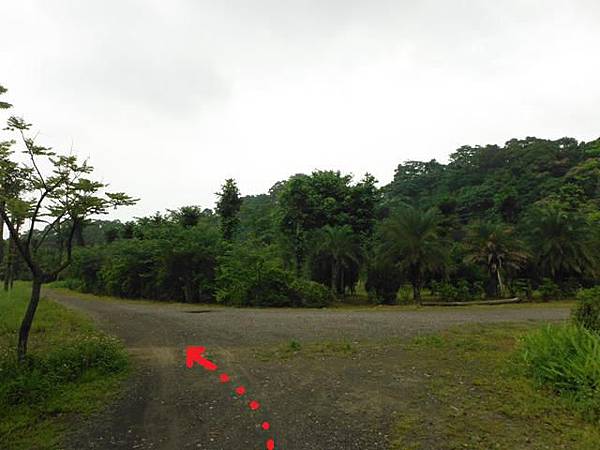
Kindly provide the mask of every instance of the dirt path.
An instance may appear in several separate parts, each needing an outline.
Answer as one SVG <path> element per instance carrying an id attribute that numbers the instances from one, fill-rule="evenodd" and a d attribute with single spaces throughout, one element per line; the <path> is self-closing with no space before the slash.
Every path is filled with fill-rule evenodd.
<path id="1" fill-rule="evenodd" d="M 451 309 L 379 311 L 239 309 L 94 300 L 49 290 L 45 296 L 92 315 L 103 329 L 123 339 L 134 358 L 135 371 L 123 399 L 106 411 L 81 426 L 70 442 L 73 449 L 264 449 L 266 438 L 273 436 L 279 449 L 387 449 L 394 414 L 418 396 L 424 395 L 420 380 L 422 375 L 402 361 L 402 346 L 382 344 L 463 324 L 563 320 L 568 316 L 567 308 L 522 306 L 478 307 Z M 205 345 L 211 358 L 232 377 L 233 384 L 221 385 L 216 374 L 197 368 L 185 368 L 185 348 L 189 345 Z M 310 357 L 280 358 L 273 350 L 286 347 L 293 340 L 318 350 Z M 329 349 L 323 342 L 348 342 L 352 351 Z M 242 400 L 233 396 L 233 387 L 239 384 L 246 386 L 249 392 Z M 262 403 L 258 412 L 248 409 L 247 401 L 254 398 Z M 259 427 L 263 420 L 269 420 L 273 428 L 267 433 Z"/>

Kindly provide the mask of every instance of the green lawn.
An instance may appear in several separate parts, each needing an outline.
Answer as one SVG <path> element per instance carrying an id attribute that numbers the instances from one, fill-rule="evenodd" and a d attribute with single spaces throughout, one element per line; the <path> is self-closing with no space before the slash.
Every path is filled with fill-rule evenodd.
<path id="1" fill-rule="evenodd" d="M 515 353 L 521 334 L 531 329 L 531 325 L 486 325 L 451 331 L 415 339 L 408 348 L 407 360 L 419 371 L 431 375 L 423 379 L 426 389 L 420 398 L 414 399 L 410 407 L 397 415 L 393 449 L 537 449 L 600 449 L 600 427 L 575 412 L 568 403 L 550 392 L 538 389 L 522 375 Z"/>
<path id="2" fill-rule="evenodd" d="M 118 394 L 120 384 L 127 371 L 127 357 L 120 343 L 98 332 L 87 318 L 53 302 L 42 299 L 32 327 L 29 343 L 29 357 L 25 368 L 15 362 L 15 352 L 18 328 L 26 306 L 29 292 L 29 283 L 17 283 L 11 292 L 0 291 L 0 447 L 15 450 L 55 449 L 60 447 L 69 423 L 100 408 Z"/>

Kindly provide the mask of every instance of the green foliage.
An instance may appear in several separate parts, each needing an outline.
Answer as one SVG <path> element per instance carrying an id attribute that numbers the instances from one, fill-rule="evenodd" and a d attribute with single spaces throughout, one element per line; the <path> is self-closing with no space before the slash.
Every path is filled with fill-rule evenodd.
<path id="1" fill-rule="evenodd" d="M 541 283 L 539 287 L 539 291 L 541 296 L 544 301 L 561 299 L 563 295 L 559 285 L 554 282 L 548 278 L 544 278 Z"/>
<path id="2" fill-rule="evenodd" d="M 224 184 L 221 192 L 217 194 L 219 198 L 216 210 L 221 219 L 221 223 L 223 238 L 228 241 L 231 241 L 237 228 L 239 221 L 238 213 L 242 204 L 242 200 L 235 180 L 231 179 L 227 179 Z"/>
<path id="3" fill-rule="evenodd" d="M 413 285 L 414 301 L 420 301 L 420 292 L 426 280 L 436 274 L 444 273 L 448 263 L 448 245 L 441 235 L 440 230 L 440 217 L 437 211 L 433 209 L 426 211 L 410 208 L 406 208 L 382 224 L 382 235 L 380 253 L 381 257 L 393 261 L 404 275 Z"/>
<path id="4" fill-rule="evenodd" d="M 217 301 L 227 304 L 238 306 L 291 306 L 324 307 L 332 302 L 332 294 L 325 287 L 318 283 L 302 279 L 298 279 L 291 273 L 283 269 L 280 261 L 277 257 L 277 248 L 271 245 L 266 245 L 254 242 L 245 243 L 232 245 L 225 255 L 219 258 L 219 266 L 217 278 Z"/>
<path id="5" fill-rule="evenodd" d="M 320 308 L 325 307 L 331 304 L 333 300 L 333 296 L 330 290 L 329 290 L 321 284 L 316 282 L 302 279 L 294 279 L 290 286 L 291 292 L 292 306 Z"/>
<path id="6" fill-rule="evenodd" d="M 9 103 L 0 101 L 0 109 L 8 109 L 12 107 L 13 106 Z M 7 89 L 0 85 L 0 95 L 2 95 L 7 92 Z"/>
<path id="7" fill-rule="evenodd" d="M 450 301 L 466 301 L 480 299 L 484 292 L 482 284 L 479 282 L 470 283 L 466 280 L 459 280 L 455 283 L 443 282 L 432 282 L 432 294 L 439 296 L 440 299 Z"/>
<path id="8" fill-rule="evenodd" d="M 99 335 L 82 337 L 79 341 L 63 347 L 59 347 L 43 355 L 34 355 L 29 357 L 24 365 L 17 362 L 16 358 L 6 358 L 0 361 L 0 405 L 36 404 L 47 399 L 54 390 L 60 389 L 65 385 L 82 379 L 93 371 L 94 376 L 105 376 L 122 373 L 127 367 L 127 358 L 120 342 L 108 337 Z"/>
<path id="9" fill-rule="evenodd" d="M 465 242 L 467 251 L 466 260 L 469 263 L 482 265 L 486 268 L 489 275 L 489 283 L 488 293 L 493 296 L 506 294 L 506 286 L 504 278 L 524 266 L 528 257 L 528 253 L 524 248 L 524 244 L 514 236 L 513 229 L 499 223 L 481 222 L 476 222 L 469 229 Z"/>
<path id="10" fill-rule="evenodd" d="M 593 276 L 597 272 L 599 263 L 598 256 L 592 253 L 594 245 L 591 239 L 593 235 L 591 226 L 581 212 L 569 212 L 555 204 L 536 207 L 532 212 L 528 222 L 530 228 L 532 247 L 537 260 L 537 264 L 542 274 L 551 277 L 555 282 L 559 282 L 570 276 Z"/>
<path id="11" fill-rule="evenodd" d="M 223 252 L 220 233 L 214 225 L 204 221 L 182 222 L 180 216 L 172 215 L 170 219 L 137 223 L 134 228 L 139 238 L 116 240 L 107 245 L 81 248 L 75 249 L 73 264 L 68 274 L 70 285 L 86 292 L 131 298 L 144 298 L 164 300 L 182 299 L 187 302 L 197 302 L 201 300 L 210 300 L 214 298 L 217 257 Z"/>
<path id="12" fill-rule="evenodd" d="M 580 410 L 585 419 L 595 422 L 600 419 L 600 336 L 581 327 L 575 326 L 547 326 L 542 329 L 524 337 L 520 354 L 526 372 L 538 385 L 546 387 L 567 400 Z"/>
<path id="13" fill-rule="evenodd" d="M 587 329 L 600 335 L 600 286 L 579 291 L 577 295 L 577 304 L 573 311 L 573 319 L 575 323 Z"/>
<path id="14" fill-rule="evenodd" d="M 395 264 L 388 258 L 381 256 L 377 256 L 369 265 L 367 271 L 366 289 L 370 297 L 376 301 L 385 304 L 396 304 L 398 291 L 402 284 L 402 276 L 401 272 Z"/>
<path id="15" fill-rule="evenodd" d="M 11 292 L 0 292 L 0 407 L 0 447 L 19 450 L 64 448 L 61 435 L 65 425 L 64 417 L 68 414 L 80 415 L 93 412 L 104 406 L 116 391 L 127 369 L 127 356 L 121 343 L 100 333 L 94 329 L 92 322 L 84 316 L 53 302 L 42 299 L 31 332 L 34 337 L 29 354 L 23 364 L 18 364 L 14 348 L 21 319 L 28 304 L 30 285 L 19 281 Z"/>
<path id="16" fill-rule="evenodd" d="M 346 285 L 345 275 L 349 269 L 359 264 L 362 252 L 357 238 L 354 234 L 351 227 L 347 225 L 334 227 L 329 225 L 326 225 L 318 231 L 315 237 L 316 243 L 315 245 L 316 249 L 315 256 L 319 256 L 328 263 L 329 286 L 332 292 L 345 293 Z M 316 277 L 320 282 L 324 278 L 316 273 Z"/>
<path id="17" fill-rule="evenodd" d="M 291 306 L 290 290 L 289 286 L 293 279 L 291 274 L 283 270 L 277 256 L 276 247 L 250 242 L 239 244 L 233 244 L 225 254 L 219 258 L 219 264 L 217 276 L 217 301 L 237 306 Z"/>
<path id="18" fill-rule="evenodd" d="M 302 174 L 291 177 L 280 189 L 278 196 L 279 218 L 280 229 L 284 237 L 290 244 L 297 274 L 300 274 L 307 255 L 308 233 L 326 226 L 337 227 L 348 226 L 362 239 L 368 238 L 372 233 L 375 222 L 375 212 L 379 197 L 379 193 L 375 186 L 375 179 L 368 173 L 358 184 L 352 185 L 352 176 L 332 171 L 315 171 L 310 176 Z"/>

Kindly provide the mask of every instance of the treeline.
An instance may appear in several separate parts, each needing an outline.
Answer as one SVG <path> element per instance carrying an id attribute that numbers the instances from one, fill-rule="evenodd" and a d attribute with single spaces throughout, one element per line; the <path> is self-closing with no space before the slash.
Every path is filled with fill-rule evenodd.
<path id="1" fill-rule="evenodd" d="M 567 138 L 552 141 L 531 138 L 508 141 L 504 146 L 462 147 L 450 156 L 450 163 L 408 161 L 398 166 L 392 183 L 379 189 L 369 173 L 356 182 L 352 176 L 329 170 L 296 175 L 274 185 L 266 194 L 242 197 L 233 179 L 225 182 L 215 211 L 191 206 L 125 223 L 92 220 L 82 224 L 73 263 L 65 276 L 71 287 L 98 294 L 190 302 L 215 301 L 237 305 L 325 306 L 335 298 L 366 294 L 375 302 L 396 303 L 400 294 L 420 301 L 424 294 L 451 300 L 513 296 L 531 297 L 535 292 L 546 299 L 572 295 L 578 288 L 598 284 L 600 263 L 600 140 L 586 143 Z M 49 257 L 61 251 L 61 237 L 56 235 L 41 248 Z"/>

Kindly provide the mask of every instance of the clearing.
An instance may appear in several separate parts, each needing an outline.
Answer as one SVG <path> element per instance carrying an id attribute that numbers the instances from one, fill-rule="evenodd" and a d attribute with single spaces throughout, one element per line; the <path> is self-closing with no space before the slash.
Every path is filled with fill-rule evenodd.
<path id="1" fill-rule="evenodd" d="M 88 420 L 69 441 L 73 449 L 265 449 L 265 440 L 273 435 L 277 448 L 297 449 L 512 448 L 587 448 L 599 444 L 598 433 L 547 395 L 534 390 L 524 380 L 501 374 L 519 333 L 545 323 L 565 320 L 569 314 L 569 304 L 511 305 L 489 307 L 431 308 L 396 307 L 308 310 L 290 309 L 238 309 L 201 305 L 167 304 L 107 299 L 60 290 L 45 290 L 45 296 L 91 315 L 103 330 L 122 338 L 133 358 L 134 372 L 119 400 L 104 412 Z M 208 357 L 231 376 L 230 384 L 220 384 L 216 374 L 196 366 L 192 369 L 185 368 L 185 348 L 190 345 L 205 345 Z M 232 388 L 241 384 L 248 389 L 243 399 L 236 398 Z M 259 411 L 251 411 L 246 403 L 253 398 L 262 403 Z M 272 428 L 266 432 L 259 426 L 266 419 Z"/>

